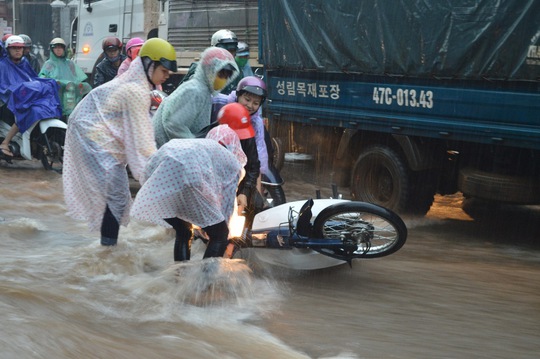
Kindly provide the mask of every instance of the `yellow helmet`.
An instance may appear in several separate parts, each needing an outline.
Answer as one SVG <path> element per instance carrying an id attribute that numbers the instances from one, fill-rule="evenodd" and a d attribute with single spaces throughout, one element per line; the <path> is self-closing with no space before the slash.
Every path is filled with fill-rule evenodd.
<path id="1" fill-rule="evenodd" d="M 159 62 L 163 66 L 171 71 L 176 72 L 177 70 L 176 56 L 176 52 L 173 46 L 168 42 L 160 38 L 152 38 L 145 41 L 139 52 L 139 56 L 142 58 L 148 57 L 153 61 Z"/>

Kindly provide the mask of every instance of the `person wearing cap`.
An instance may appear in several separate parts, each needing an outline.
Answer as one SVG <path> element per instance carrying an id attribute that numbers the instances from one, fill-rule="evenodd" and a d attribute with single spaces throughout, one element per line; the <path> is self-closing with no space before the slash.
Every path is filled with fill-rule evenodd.
<path id="1" fill-rule="evenodd" d="M 158 147 L 175 138 L 196 138 L 204 128 L 210 125 L 212 106 L 212 96 L 218 93 L 238 75 L 238 68 L 231 53 L 224 49 L 217 47 L 209 47 L 203 52 L 195 73 L 192 79 L 183 83 L 165 98 L 153 117 L 154 130 Z"/>
<path id="2" fill-rule="evenodd" d="M 122 54 L 121 52 L 123 45 L 119 39 L 111 36 L 104 39 L 102 43 L 103 55 L 102 61 L 97 65 L 93 83 L 94 87 L 97 87 L 111 80 L 116 77 L 119 68 L 122 62 L 126 59 L 126 55 Z"/>
<path id="3" fill-rule="evenodd" d="M 58 86 L 55 80 L 39 78 L 24 56 L 24 41 L 19 35 L 12 35 L 5 41 L 6 55 L 0 59 L 0 104 L 2 104 L 2 120 L 13 125 L 0 145 L 0 158 L 10 162 L 13 154 L 10 148 L 10 142 L 18 132 L 23 133 L 39 120 L 51 118 L 61 118 L 61 108 L 58 93 Z"/>
<path id="4" fill-rule="evenodd" d="M 120 225 L 126 225 L 129 221 L 129 208 L 132 200 L 126 166 L 128 165 L 134 179 L 138 180 L 148 160 L 156 151 L 156 147 L 150 114 L 151 104 L 151 91 L 168 79 L 170 72 L 177 70 L 175 49 L 171 44 L 161 38 L 154 38 L 145 42 L 140 51 L 138 57 L 134 59 L 126 73 L 92 90 L 77 106 L 69 117 L 64 152 L 63 175 L 63 186 L 68 215 L 75 219 L 88 221 L 90 230 L 100 230 L 102 246 L 113 246 L 117 244 Z"/>
<path id="5" fill-rule="evenodd" d="M 203 258 L 222 257 L 228 244 L 228 224 L 235 208 L 235 195 L 238 184 L 243 174 L 243 167 L 247 160 L 235 131 L 223 124 L 212 129 L 204 139 L 173 139 L 160 148 L 150 159 L 142 175 L 141 181 L 143 184 L 136 196 L 131 211 L 131 217 L 175 229 L 176 238 L 174 248 L 174 261 L 188 261 L 191 256 L 192 224 L 202 228 L 208 236 L 209 241 Z"/>
<path id="6" fill-rule="evenodd" d="M 74 86 L 75 97 L 78 98 L 74 102 L 79 100 L 91 90 L 91 86 L 86 82 L 87 76 L 81 68 L 73 61 L 67 57 L 66 44 L 62 38 L 53 38 L 49 44 L 50 52 L 50 57 L 43 65 L 38 77 L 55 79 L 60 87 L 60 98 L 64 99 L 65 90 L 70 83 Z M 64 103 L 63 114 L 66 117 L 70 115 L 76 103 L 69 106 Z"/>
<path id="7" fill-rule="evenodd" d="M 129 67 L 134 58 L 136 58 L 144 42 L 144 40 L 138 37 L 136 37 L 129 40 L 126 45 L 126 54 L 127 56 L 125 60 L 123 61 L 118 69 L 116 77 L 123 74 Z"/>

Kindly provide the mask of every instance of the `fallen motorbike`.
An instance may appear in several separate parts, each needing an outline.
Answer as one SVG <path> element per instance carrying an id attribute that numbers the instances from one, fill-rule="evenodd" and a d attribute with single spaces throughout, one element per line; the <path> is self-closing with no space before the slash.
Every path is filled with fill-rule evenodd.
<path id="1" fill-rule="evenodd" d="M 376 258 L 389 255 L 399 250 L 405 243 L 407 236 L 407 229 L 401 218 L 392 211 L 370 203 L 337 199 L 310 199 L 306 201 L 296 201 L 269 208 L 253 215 L 247 211 L 240 235 L 231 224 L 231 236 L 228 257 L 238 257 L 245 250 L 253 252 L 258 259 L 269 264 L 300 270 L 310 270 L 330 267 L 347 263 L 352 266 L 352 260 L 359 258 Z M 195 237 L 206 241 L 206 236 L 203 231 L 195 229 Z"/>
<path id="2" fill-rule="evenodd" d="M 11 159 L 18 160 L 31 160 L 35 158 L 40 160 L 44 168 L 48 170 L 54 170 L 60 172 L 62 167 L 64 143 L 67 126 L 63 121 L 54 118 L 52 119 L 46 119 L 35 122 L 32 126 L 23 133 L 17 133 L 15 137 L 10 141 L 9 147 L 14 156 L 12 158 L 2 157 L 6 162 L 13 163 Z M 12 126 L 3 120 L 0 120 L 0 141 L 2 141 Z"/>

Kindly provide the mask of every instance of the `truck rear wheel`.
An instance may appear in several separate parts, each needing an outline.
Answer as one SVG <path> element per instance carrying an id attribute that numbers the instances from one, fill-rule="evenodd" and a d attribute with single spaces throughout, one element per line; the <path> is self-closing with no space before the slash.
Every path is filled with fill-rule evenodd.
<path id="1" fill-rule="evenodd" d="M 271 138 L 273 153 L 273 157 L 274 158 L 270 159 L 273 163 L 274 167 L 279 171 L 283 168 L 285 156 L 285 153 L 283 145 L 281 138 L 276 137 L 272 137 L 274 138 Z"/>
<path id="2" fill-rule="evenodd" d="M 431 171 L 410 172 L 405 162 L 400 155 L 389 147 L 375 145 L 367 148 L 360 154 L 353 168 L 351 180 L 351 191 L 354 199 L 376 204 L 400 213 L 409 213 L 419 215 L 425 215 L 429 210 L 433 202 L 436 189 L 436 173 Z"/>
<path id="3" fill-rule="evenodd" d="M 353 168 L 351 180 L 351 190 L 353 198 L 357 200 L 376 204 L 381 206 L 398 212 L 402 212 L 406 209 L 406 205 L 409 194 L 409 174 L 404 162 L 396 152 L 388 147 L 375 145 L 367 148 L 361 152 Z"/>
<path id="4" fill-rule="evenodd" d="M 531 177 L 508 175 L 487 172 L 470 168 L 465 168 L 460 171 L 458 180 L 459 188 L 464 195 L 477 198 L 484 200 L 504 203 L 525 204 L 534 204 L 540 202 L 540 185 L 536 179 Z"/>

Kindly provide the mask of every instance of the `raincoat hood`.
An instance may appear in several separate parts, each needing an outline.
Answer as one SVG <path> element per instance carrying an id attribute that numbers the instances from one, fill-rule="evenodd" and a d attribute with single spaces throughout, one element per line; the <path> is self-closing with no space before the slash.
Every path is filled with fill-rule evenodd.
<path id="1" fill-rule="evenodd" d="M 221 144 L 226 148 L 232 153 L 233 153 L 243 168 L 247 162 L 247 157 L 243 151 L 239 137 L 236 135 L 235 131 L 231 129 L 228 125 L 220 125 L 211 129 L 208 133 L 206 137 L 208 139 L 212 139 Z"/>
<path id="2" fill-rule="evenodd" d="M 228 51 L 214 46 L 205 50 L 201 55 L 201 59 L 193 76 L 189 81 L 184 82 L 163 101 L 153 118 L 154 129 L 158 148 L 172 139 L 181 138 L 195 138 L 206 126 L 210 125 L 212 109 L 212 96 L 218 93 L 213 87 L 214 81 L 219 71 L 230 65 L 237 73 L 238 69 L 233 57 Z M 234 78 L 229 78 L 229 83 Z"/>
<path id="3" fill-rule="evenodd" d="M 239 74 L 239 69 L 234 58 L 230 52 L 224 49 L 217 47 L 209 47 L 201 54 L 201 58 L 195 72 L 194 77 L 198 77 L 204 80 L 210 91 L 214 94 L 220 93 L 213 88 L 214 82 L 219 72 L 226 67 L 231 67 L 235 69 L 232 75 L 227 81 L 225 87 L 231 83 Z"/>

